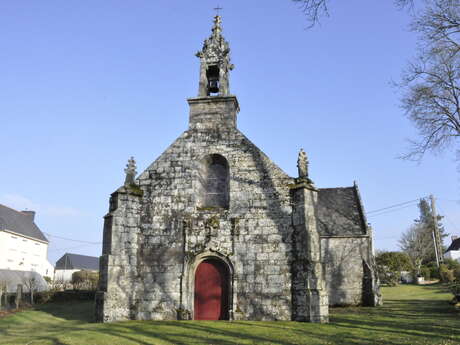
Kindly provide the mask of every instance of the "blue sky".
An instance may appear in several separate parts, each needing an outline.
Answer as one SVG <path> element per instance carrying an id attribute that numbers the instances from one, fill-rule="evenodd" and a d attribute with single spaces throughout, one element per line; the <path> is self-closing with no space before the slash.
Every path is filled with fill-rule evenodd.
<path id="1" fill-rule="evenodd" d="M 0 1 L 0 121 L 1 136 L 0 203 L 19 209 L 28 208 L 37 210 L 36 222 L 45 233 L 81 241 L 98 242 L 102 240 L 102 218 L 107 211 L 109 195 L 124 181 L 124 167 L 129 156 L 136 156 L 139 173 L 159 156 L 187 127 L 188 109 L 186 98 L 197 96 L 199 61 L 194 55 L 210 32 L 216 1 L 115 0 L 95 2 L 66 0 L 32 2 Z M 300 9 L 289 0 L 249 1 L 221 0 L 224 34 L 230 43 L 235 70 L 231 73 L 231 91 L 238 97 L 241 108 L 237 126 L 276 163 L 290 175 L 295 175 L 298 149 L 304 148 L 310 159 L 311 176 L 318 187 L 351 186 L 356 179 L 360 188 L 366 211 L 370 211 L 433 194 L 438 198 L 439 213 L 446 216 L 445 225 L 449 233 L 460 235 L 459 197 L 460 183 L 453 150 L 439 156 L 427 155 L 420 165 L 395 158 L 407 148 L 406 139 L 417 134 L 398 106 L 399 93 L 389 84 L 399 78 L 402 69 L 415 54 L 416 36 L 408 30 L 409 14 L 395 9 L 391 1 L 334 1 L 330 19 L 323 20 L 322 25 L 310 30 Z M 397 249 L 397 240 L 419 214 L 416 205 L 411 203 L 408 208 L 368 217 L 374 229 L 376 249 Z M 50 235 L 49 259 L 53 262 L 67 251 L 98 256 L 101 245 L 68 241 Z"/>

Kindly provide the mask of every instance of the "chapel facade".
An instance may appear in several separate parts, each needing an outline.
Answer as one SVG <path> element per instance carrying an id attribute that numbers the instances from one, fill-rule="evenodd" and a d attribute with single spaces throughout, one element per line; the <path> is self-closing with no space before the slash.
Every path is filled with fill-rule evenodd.
<path id="1" fill-rule="evenodd" d="M 230 93 L 229 73 L 232 69 L 229 46 L 222 34 L 221 17 L 216 15 L 211 36 L 205 40 L 203 48 L 197 55 L 200 60 L 199 97 L 187 99 L 190 107 L 189 127 L 162 155 L 137 177 L 134 159 L 127 163 L 125 183 L 110 196 L 109 213 L 105 216 L 99 287 L 96 296 L 96 319 L 101 322 L 132 319 L 145 320 L 286 320 L 328 322 L 328 305 L 376 305 L 380 303 L 379 287 L 374 263 L 371 228 L 368 226 L 357 186 L 342 188 L 316 188 L 308 174 L 308 159 L 302 149 L 298 158 L 298 177 L 289 177 L 237 129 L 238 99 Z"/>

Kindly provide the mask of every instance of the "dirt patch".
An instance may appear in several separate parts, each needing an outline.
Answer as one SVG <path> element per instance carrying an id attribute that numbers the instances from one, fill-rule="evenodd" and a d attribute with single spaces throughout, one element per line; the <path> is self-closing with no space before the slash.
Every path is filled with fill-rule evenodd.
<path id="1" fill-rule="evenodd" d="M 10 315 L 18 311 L 14 310 L 10 310 L 8 311 L 0 311 L 0 318 L 2 318 L 6 316 Z"/>
<path id="2" fill-rule="evenodd" d="M 418 285 L 430 285 L 439 283 L 439 279 L 435 279 L 437 280 L 428 280 L 418 283 Z"/>
<path id="3" fill-rule="evenodd" d="M 18 309 L 4 310 L 0 310 L 0 319 L 18 312 L 21 312 L 30 309 L 30 307 L 22 307 Z"/>

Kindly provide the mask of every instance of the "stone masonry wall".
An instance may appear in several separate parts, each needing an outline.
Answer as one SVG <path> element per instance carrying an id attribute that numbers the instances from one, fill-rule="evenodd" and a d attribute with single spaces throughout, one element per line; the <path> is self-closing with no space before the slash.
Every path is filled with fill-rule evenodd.
<path id="1" fill-rule="evenodd" d="M 291 285 L 290 269 L 291 211 L 287 186 L 292 180 L 275 167 L 272 162 L 235 129 L 217 132 L 201 131 L 186 131 L 177 142 L 138 179 L 144 191 L 142 233 L 143 240 L 140 249 L 141 275 L 152 276 L 153 283 L 145 284 L 145 297 L 139 301 L 137 318 L 162 319 L 175 319 L 177 310 L 193 317 L 193 278 L 185 274 L 195 263 L 196 257 L 204 252 L 214 252 L 228 259 L 234 269 L 232 277 L 233 295 L 231 308 L 234 319 L 291 319 L 290 289 Z M 219 154 L 227 159 L 230 169 L 230 206 L 228 210 L 197 207 L 196 180 L 198 169 L 197 165 L 203 157 L 212 154 Z"/>
<path id="2" fill-rule="evenodd" d="M 288 186 L 293 180 L 278 168 L 242 134 L 236 128 L 213 126 L 212 131 L 195 124 L 194 128 L 185 132 L 136 180 L 142 192 L 134 218 L 140 222 L 129 237 L 126 231 L 128 226 L 119 224 L 123 217 L 123 209 L 131 206 L 119 204 L 112 217 L 111 242 L 123 247 L 128 239 L 130 247 L 119 251 L 111 250 L 112 261 L 106 274 L 107 284 L 103 318 L 108 321 L 126 317 L 138 319 L 172 319 L 193 317 L 193 270 L 204 252 L 225 259 L 231 267 L 231 295 L 230 316 L 236 319 L 291 320 L 291 243 L 292 227 L 290 199 Z M 197 194 L 199 165 L 205 155 L 219 154 L 228 161 L 230 177 L 229 184 L 230 209 L 197 207 Z"/>
<path id="3" fill-rule="evenodd" d="M 327 285 L 329 293 L 329 302 L 331 306 L 361 305 L 363 301 L 363 261 L 369 263 L 369 239 L 366 235 L 359 237 L 322 237 L 321 241 L 322 257 L 326 267 L 325 272 Z"/>
<path id="4" fill-rule="evenodd" d="M 139 286 L 138 282 L 137 259 L 138 251 L 139 225 L 140 221 L 139 217 L 141 204 L 138 190 L 127 187 L 122 187 L 111 196 L 109 212 L 104 221 L 104 230 L 103 251 L 100 261 L 100 273 L 99 290 L 96 296 L 96 320 L 101 321 L 123 320 L 132 318 L 131 307 Z"/>

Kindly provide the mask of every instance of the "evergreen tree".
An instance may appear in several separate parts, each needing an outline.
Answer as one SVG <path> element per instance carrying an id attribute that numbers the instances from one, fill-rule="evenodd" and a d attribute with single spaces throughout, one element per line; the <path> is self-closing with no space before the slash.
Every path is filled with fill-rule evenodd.
<path id="1" fill-rule="evenodd" d="M 415 223 L 422 228 L 426 238 L 428 237 L 432 238 L 432 234 L 434 230 L 434 218 L 432 209 L 430 203 L 425 199 L 421 199 L 418 205 L 420 212 L 419 218 L 415 220 Z M 441 221 L 444 216 L 437 215 L 437 222 L 438 228 L 440 235 L 441 240 L 442 252 L 446 249 L 443 243 L 443 239 L 448 236 L 443 225 Z M 436 261 L 436 257 L 434 244 L 433 240 L 426 243 L 430 248 L 429 253 L 430 253 L 427 257 L 423 258 L 423 264 L 433 261 Z"/>

